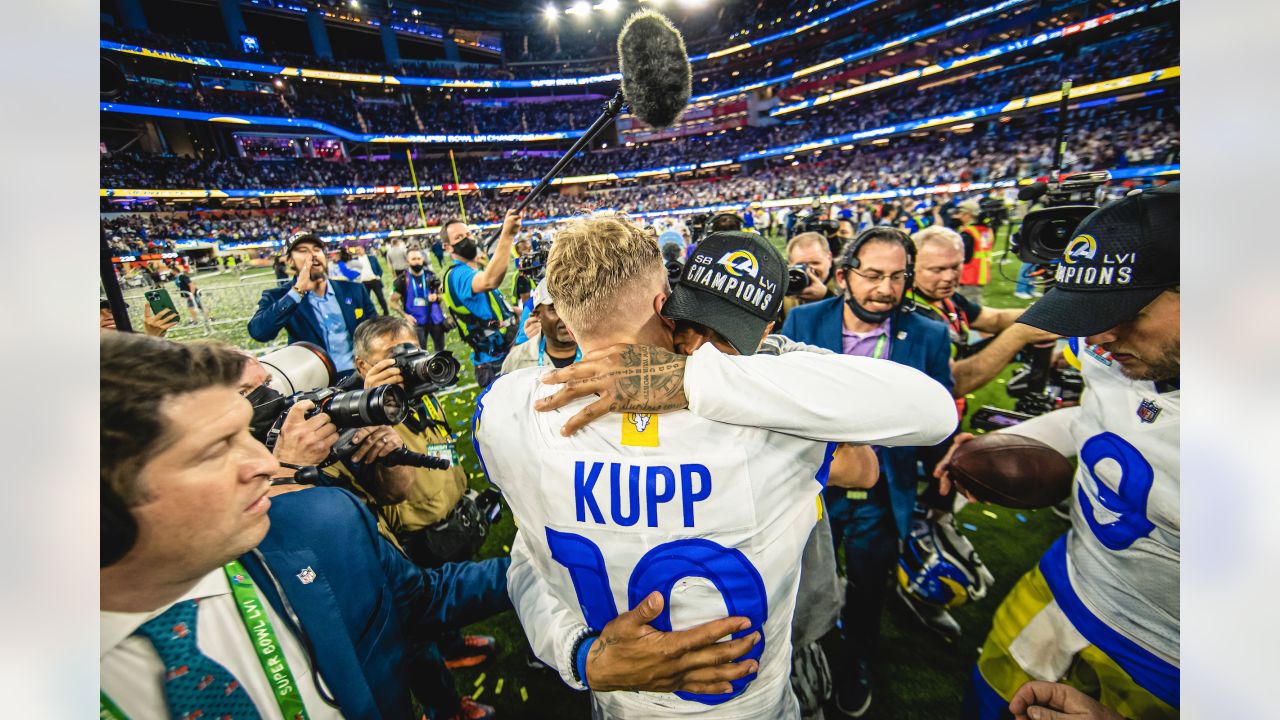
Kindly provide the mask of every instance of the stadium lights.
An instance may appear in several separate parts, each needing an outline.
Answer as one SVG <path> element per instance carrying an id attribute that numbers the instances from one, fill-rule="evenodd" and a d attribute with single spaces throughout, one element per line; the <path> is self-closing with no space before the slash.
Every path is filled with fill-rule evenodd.
<path id="1" fill-rule="evenodd" d="M 350 0 L 349 5 L 352 9 L 359 10 L 360 8 L 360 3 L 356 0 Z"/>
<path id="2" fill-rule="evenodd" d="M 601 0 L 603 1 L 593 6 L 595 9 L 607 12 L 611 12 L 617 9 L 619 4 L 618 0 Z"/>
<path id="3" fill-rule="evenodd" d="M 584 0 L 580 0 L 565 10 L 565 14 L 575 14 L 584 16 L 589 14 L 592 6 Z"/>
<path id="4" fill-rule="evenodd" d="M 555 22 L 558 16 L 558 10 L 554 4 L 548 4 L 544 9 L 543 14 L 547 21 L 553 23 Z"/>

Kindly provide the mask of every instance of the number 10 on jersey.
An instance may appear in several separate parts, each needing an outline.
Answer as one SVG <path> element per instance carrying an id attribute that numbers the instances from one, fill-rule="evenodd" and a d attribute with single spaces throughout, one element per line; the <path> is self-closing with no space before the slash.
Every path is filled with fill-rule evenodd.
<path id="1" fill-rule="evenodd" d="M 751 621 L 750 627 L 733 634 L 734 640 L 759 631 L 762 639 L 737 661 L 755 659 L 758 663 L 766 643 L 762 627 L 768 616 L 767 598 L 764 585 L 759 573 L 742 552 L 705 539 L 696 538 L 671 541 L 654 547 L 641 558 L 629 576 L 627 597 L 628 607 L 634 607 L 655 590 L 661 591 L 664 599 L 663 611 L 650 624 L 661 632 L 672 631 L 670 614 L 671 592 L 676 583 L 686 577 L 702 577 L 711 582 L 723 596 L 728 615 L 746 617 Z M 604 558 L 598 545 L 583 536 L 546 528 L 551 557 L 567 569 L 587 624 L 597 632 L 618 615 Z M 710 705 L 717 705 L 740 695 L 755 677 L 755 673 L 731 682 L 733 691 L 723 694 L 700 694 L 678 691 L 674 694 L 683 699 Z"/>

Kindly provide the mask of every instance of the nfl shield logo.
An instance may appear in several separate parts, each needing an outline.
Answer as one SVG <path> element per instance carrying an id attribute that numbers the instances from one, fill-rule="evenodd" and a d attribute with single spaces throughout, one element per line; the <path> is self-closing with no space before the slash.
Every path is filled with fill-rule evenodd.
<path id="1" fill-rule="evenodd" d="M 1147 423 L 1152 423 L 1156 420 L 1162 409 L 1153 400 L 1143 400 L 1137 410 L 1137 415 L 1142 422 Z"/>
<path id="2" fill-rule="evenodd" d="M 296 575 L 303 584 L 310 584 L 315 580 L 317 576 L 313 569 L 309 565 Z"/>

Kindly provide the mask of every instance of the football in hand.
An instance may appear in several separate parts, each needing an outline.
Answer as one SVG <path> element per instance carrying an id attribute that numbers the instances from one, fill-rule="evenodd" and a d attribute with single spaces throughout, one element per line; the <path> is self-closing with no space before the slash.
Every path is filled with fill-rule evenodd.
<path id="1" fill-rule="evenodd" d="M 1011 508 L 1035 509 L 1053 506 L 1069 496 L 1075 471 L 1068 459 L 1053 448 L 1037 440 L 1010 433 L 988 433 L 974 438 L 956 448 L 947 470 L 950 478 L 962 489 L 979 500 Z"/>

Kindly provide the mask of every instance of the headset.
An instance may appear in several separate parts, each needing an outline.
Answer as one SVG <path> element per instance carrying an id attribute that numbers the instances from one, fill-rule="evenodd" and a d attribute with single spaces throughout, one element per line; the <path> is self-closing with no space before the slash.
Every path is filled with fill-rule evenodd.
<path id="1" fill-rule="evenodd" d="M 917 252 L 915 245 L 905 231 L 888 226 L 876 226 L 867 229 L 858 234 L 852 241 L 848 243 L 840 255 L 837 267 L 857 269 L 860 265 L 858 255 L 862 247 L 871 240 L 895 241 L 901 244 L 907 256 L 907 263 L 904 273 L 903 298 L 913 286 L 914 274 Z"/>

